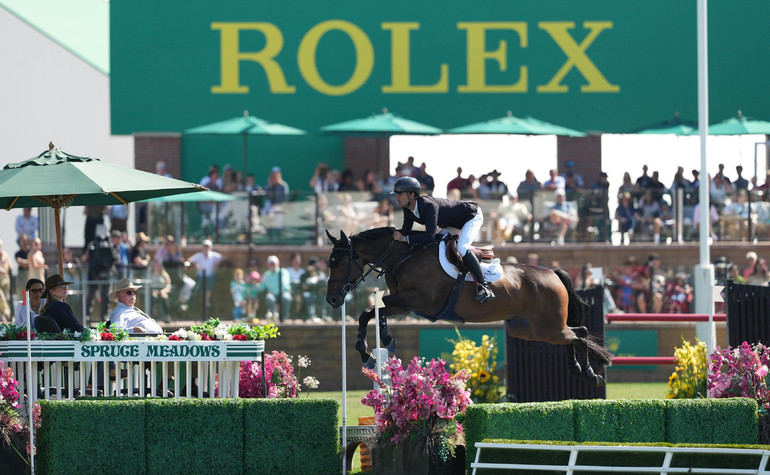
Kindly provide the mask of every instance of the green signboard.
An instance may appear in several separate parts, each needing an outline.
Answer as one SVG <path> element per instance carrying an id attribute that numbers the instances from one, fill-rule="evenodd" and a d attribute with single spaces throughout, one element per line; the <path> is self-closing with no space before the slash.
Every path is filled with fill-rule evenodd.
<path id="1" fill-rule="evenodd" d="M 451 356 L 454 349 L 454 342 L 459 341 L 457 330 L 454 328 L 449 329 L 445 328 L 421 328 L 419 331 L 419 356 L 429 360 L 433 358 L 441 358 L 451 364 Z M 474 341 L 480 347 L 484 335 L 494 338 L 497 345 L 498 353 L 495 361 L 497 370 L 501 370 L 505 368 L 506 363 L 505 348 L 506 337 L 505 330 L 501 327 L 500 329 L 482 328 L 484 329 L 474 328 L 468 325 L 459 328 L 460 335 L 464 338 Z"/>
<path id="2" fill-rule="evenodd" d="M 112 0 L 111 5 L 111 97 L 113 134 L 176 131 L 240 115 L 247 108 L 252 115 L 307 130 L 308 137 L 252 137 L 249 168 L 261 172 L 273 165 L 295 163 L 311 167 L 320 160 L 341 163 L 341 139 L 319 135 L 320 126 L 379 113 L 383 109 L 444 129 L 502 116 L 510 109 L 516 116 L 532 116 L 578 130 L 621 132 L 671 117 L 676 110 L 684 117 L 697 117 L 696 2 L 595 0 L 450 1 L 332 2 L 194 1 Z M 709 2 L 709 56 L 711 117 L 717 120 L 733 116 L 740 108 L 747 115 L 770 120 L 770 96 L 765 93 L 770 66 L 764 59 L 766 45 L 770 43 L 770 3 L 756 0 L 737 2 L 722 1 Z M 242 141 L 207 137 L 184 138 L 184 159 L 203 163 L 218 162 L 225 155 L 238 165 Z"/>
<path id="3" fill-rule="evenodd" d="M 615 356 L 631 357 L 640 356 L 658 356 L 658 330 L 605 330 L 605 344 Z M 653 371 L 658 367 L 654 365 L 618 365 L 608 368 L 608 371 Z"/>

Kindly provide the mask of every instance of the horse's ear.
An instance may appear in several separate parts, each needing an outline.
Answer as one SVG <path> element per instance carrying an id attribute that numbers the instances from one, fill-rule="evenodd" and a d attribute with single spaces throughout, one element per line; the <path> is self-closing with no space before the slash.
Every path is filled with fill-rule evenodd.
<path id="1" fill-rule="evenodd" d="M 349 242 L 349 238 L 345 235 L 344 231 L 341 230 L 340 233 L 341 233 L 340 237 L 340 241 L 344 244 L 348 244 Z"/>
<path id="2" fill-rule="evenodd" d="M 337 244 L 338 240 L 338 239 L 331 235 L 327 228 L 326 232 L 327 236 L 332 244 L 335 245 Z"/>

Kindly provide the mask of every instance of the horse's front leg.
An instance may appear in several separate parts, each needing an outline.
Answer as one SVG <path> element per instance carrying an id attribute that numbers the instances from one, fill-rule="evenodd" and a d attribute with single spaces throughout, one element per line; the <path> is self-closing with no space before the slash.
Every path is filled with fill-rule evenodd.
<path id="1" fill-rule="evenodd" d="M 355 348 L 360 354 L 364 366 L 370 369 L 374 368 L 375 361 L 374 358 L 368 350 L 368 346 L 366 341 L 367 333 L 367 326 L 369 322 L 374 316 L 374 311 L 372 307 L 362 312 L 359 318 L 359 324 Z"/>

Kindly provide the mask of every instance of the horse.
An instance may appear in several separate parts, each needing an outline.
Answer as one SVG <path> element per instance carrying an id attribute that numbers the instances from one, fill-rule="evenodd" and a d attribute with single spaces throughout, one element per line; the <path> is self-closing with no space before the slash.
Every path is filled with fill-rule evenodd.
<path id="1" fill-rule="evenodd" d="M 538 341 L 564 346 L 568 356 L 568 369 L 571 374 L 597 386 L 605 386 L 604 379 L 593 371 L 589 359 L 603 368 L 611 362 L 612 354 L 583 325 L 589 306 L 576 294 L 570 276 L 562 270 L 551 270 L 524 264 L 505 264 L 502 277 L 490 283 L 497 298 L 483 303 L 476 301 L 475 281 L 464 282 L 454 305 L 454 311 L 450 316 L 464 323 L 504 321 L 508 336 L 525 340 Z M 372 272 L 385 277 L 389 294 L 381 299 L 385 307 L 380 309 L 380 337 L 382 345 L 392 354 L 395 350 L 395 340 L 387 333 L 387 317 L 413 312 L 435 321 L 437 315 L 446 316 L 447 305 L 455 280 L 440 268 L 437 242 L 423 247 L 415 247 L 392 238 L 394 227 L 369 229 L 349 237 L 342 231 L 338 239 L 325 231 L 333 245 L 329 260 L 329 273 L 326 300 L 333 308 L 341 307 L 347 293 L 351 292 Z M 369 307 L 360 314 L 356 346 L 366 367 L 373 368 L 375 361 L 366 344 L 367 325 L 374 316 L 374 307 Z"/>

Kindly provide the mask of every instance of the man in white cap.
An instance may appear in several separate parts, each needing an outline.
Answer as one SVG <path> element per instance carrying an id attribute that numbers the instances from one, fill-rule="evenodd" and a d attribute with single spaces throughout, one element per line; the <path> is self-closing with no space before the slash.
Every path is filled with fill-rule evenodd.
<path id="1" fill-rule="evenodd" d="M 128 278 L 123 278 L 115 283 L 113 290 L 109 296 L 110 301 L 118 303 L 110 314 L 110 324 L 115 324 L 120 328 L 127 331 L 137 333 L 163 333 L 163 329 L 159 326 L 157 322 L 135 306 L 137 294 L 137 290 L 143 287 L 134 285 Z"/>

